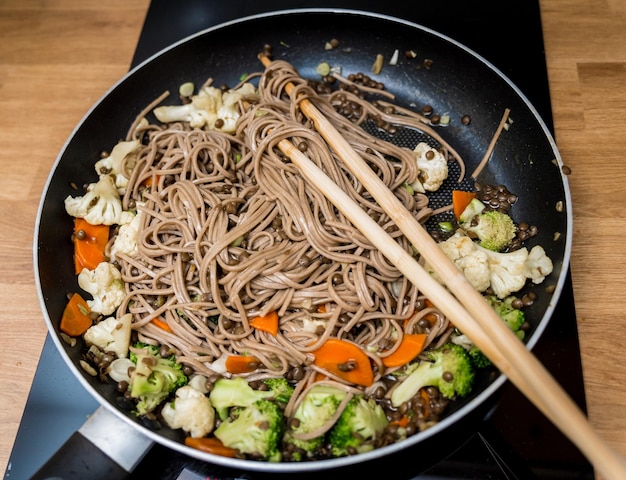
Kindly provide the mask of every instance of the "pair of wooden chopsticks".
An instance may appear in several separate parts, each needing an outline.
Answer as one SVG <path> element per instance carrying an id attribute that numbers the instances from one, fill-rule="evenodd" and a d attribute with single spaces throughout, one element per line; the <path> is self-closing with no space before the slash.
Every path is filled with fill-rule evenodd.
<path id="1" fill-rule="evenodd" d="M 315 184 L 323 193 L 366 237 L 458 327 L 529 400 L 569 438 L 601 473 L 611 480 L 626 480 L 626 461 L 605 442 L 591 426 L 579 408 L 537 359 L 501 320 L 480 294 L 467 280 L 461 271 L 450 261 L 432 238 L 335 128 L 309 100 L 304 99 L 299 102 L 300 109 L 313 123 L 317 131 L 335 151 L 347 167 L 358 179 L 445 283 L 447 289 L 435 280 L 374 221 L 336 184 L 289 140 L 281 140 L 278 145 L 307 179 Z M 271 63 L 271 59 L 262 54 L 258 57 L 266 68 Z M 294 88 L 291 84 L 285 88 L 290 96 Z"/>

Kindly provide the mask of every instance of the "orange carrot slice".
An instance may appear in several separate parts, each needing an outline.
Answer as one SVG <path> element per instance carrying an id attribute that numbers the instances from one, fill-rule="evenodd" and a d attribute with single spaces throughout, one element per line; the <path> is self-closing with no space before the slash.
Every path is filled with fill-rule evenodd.
<path id="1" fill-rule="evenodd" d="M 426 334 L 405 334 L 398 348 L 391 354 L 382 359 L 383 364 L 387 367 L 396 367 L 404 365 L 408 363 L 422 352 L 427 336 Z"/>
<path id="2" fill-rule="evenodd" d="M 312 353 L 315 357 L 314 364 L 319 367 L 351 383 L 364 386 L 370 386 L 373 382 L 373 372 L 371 363 L 369 358 L 360 347 L 353 343 L 345 340 L 330 338 L 318 349 Z"/>
<path id="3" fill-rule="evenodd" d="M 228 371 L 233 374 L 237 374 L 248 373 L 255 371 L 258 367 L 260 363 L 256 357 L 243 355 L 229 355 L 225 362 L 225 366 Z"/>
<path id="4" fill-rule="evenodd" d="M 458 220 L 463 212 L 471 201 L 472 199 L 476 197 L 476 193 L 459 190 L 452 190 L 452 199 L 453 211 L 456 218 Z"/>
<path id="5" fill-rule="evenodd" d="M 109 233 L 110 227 L 106 225 L 92 225 L 82 218 L 74 218 L 74 233 L 73 238 L 74 248 L 75 270 L 77 274 L 81 272 L 84 267 L 93 270 L 104 260 L 104 254 L 105 248 L 109 240 Z"/>
<path id="6" fill-rule="evenodd" d="M 76 337 L 85 333 L 88 328 L 92 326 L 92 320 L 90 316 L 90 309 L 87 303 L 78 293 L 74 293 L 70 298 L 64 310 L 60 323 L 60 330 L 64 333 L 72 337 Z"/>
<path id="7" fill-rule="evenodd" d="M 228 457 L 236 457 L 238 453 L 238 450 L 224 445 L 220 440 L 214 437 L 203 437 L 201 438 L 185 437 L 185 445 L 207 453 Z"/>
<path id="8" fill-rule="evenodd" d="M 160 318 L 155 318 L 151 320 L 151 321 L 154 325 L 168 332 L 173 333 L 173 331 L 167 322 L 166 322 Z"/>
<path id="9" fill-rule="evenodd" d="M 403 428 L 407 426 L 409 422 L 409 419 L 407 415 L 403 415 L 403 416 L 396 420 L 391 421 L 388 425 L 396 425 Z"/>
<path id="10" fill-rule="evenodd" d="M 279 323 L 279 319 L 277 311 L 273 311 L 266 314 L 266 315 L 254 317 L 250 322 L 250 325 L 254 328 L 269 333 L 274 336 L 278 335 Z"/>

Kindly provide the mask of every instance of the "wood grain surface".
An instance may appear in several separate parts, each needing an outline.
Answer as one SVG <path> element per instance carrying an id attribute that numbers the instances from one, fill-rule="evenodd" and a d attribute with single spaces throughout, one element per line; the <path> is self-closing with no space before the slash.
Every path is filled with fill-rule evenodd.
<path id="1" fill-rule="evenodd" d="M 49 172 L 63 144 L 91 105 L 128 71 L 149 3 L 145 0 L 0 0 L 0 249 L 0 369 L 3 403 L 0 413 L 0 470 L 5 470 L 46 335 L 35 286 L 32 262 L 33 233 L 39 199 Z M 626 340 L 621 335 L 626 320 L 622 303 L 626 287 L 626 217 L 620 199 L 626 188 L 624 141 L 626 137 L 626 3 L 621 0 L 540 0 L 556 138 L 563 160 L 571 168 L 570 183 L 574 209 L 574 237 L 571 267 L 590 422 L 602 437 L 626 456 Z"/>

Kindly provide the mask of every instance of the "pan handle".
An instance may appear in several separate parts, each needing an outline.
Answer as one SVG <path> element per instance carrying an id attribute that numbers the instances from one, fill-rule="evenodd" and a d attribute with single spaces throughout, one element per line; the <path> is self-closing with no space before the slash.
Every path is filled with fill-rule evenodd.
<path id="1" fill-rule="evenodd" d="M 82 480 L 88 478 L 92 480 L 116 480 L 129 479 L 132 472 L 154 443 L 136 428 L 120 419 L 102 405 L 86 421 L 34 475 L 30 480 Z"/>

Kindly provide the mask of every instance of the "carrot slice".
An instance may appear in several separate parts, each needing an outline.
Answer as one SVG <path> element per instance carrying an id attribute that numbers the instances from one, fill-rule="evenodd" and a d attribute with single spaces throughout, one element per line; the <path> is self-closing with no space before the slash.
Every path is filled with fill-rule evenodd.
<path id="1" fill-rule="evenodd" d="M 203 438 L 185 437 L 185 445 L 202 451 L 208 453 L 228 457 L 236 457 L 238 453 L 238 450 L 224 445 L 220 440 L 214 437 L 201 437 Z"/>
<path id="2" fill-rule="evenodd" d="M 319 382 L 327 380 L 329 377 L 320 372 L 316 371 L 314 374 L 313 378 L 313 382 Z"/>
<path id="3" fill-rule="evenodd" d="M 407 415 L 403 415 L 403 416 L 396 420 L 391 421 L 388 425 L 396 425 L 399 427 L 405 427 L 409 424 L 409 419 Z"/>
<path id="4" fill-rule="evenodd" d="M 64 309 L 60 323 L 60 330 L 64 333 L 72 337 L 76 337 L 85 333 L 88 328 L 92 326 L 92 320 L 90 316 L 90 309 L 86 301 L 78 293 L 74 293 L 70 298 Z"/>
<path id="5" fill-rule="evenodd" d="M 456 218 L 458 220 L 463 212 L 471 201 L 472 199 L 476 197 L 476 193 L 459 190 L 452 190 L 452 199 L 453 211 Z"/>
<path id="6" fill-rule="evenodd" d="M 155 318 L 150 321 L 154 324 L 154 325 L 168 332 L 173 333 L 173 331 L 169 325 L 165 321 L 160 318 Z"/>
<path id="7" fill-rule="evenodd" d="M 140 184 L 146 187 L 151 187 L 159 180 L 160 176 L 158 175 L 154 176 L 155 177 L 152 176 L 147 178 L 143 181 Z"/>
<path id="8" fill-rule="evenodd" d="M 427 336 L 428 335 L 419 333 L 421 334 L 406 334 L 404 335 L 399 347 L 391 354 L 381 359 L 383 363 L 386 367 L 396 367 L 404 365 L 408 363 L 422 352 Z"/>
<path id="9" fill-rule="evenodd" d="M 351 342 L 333 338 L 329 338 L 318 350 L 312 352 L 315 356 L 314 364 L 351 383 L 364 386 L 370 386 L 373 382 L 373 372 L 371 363 L 369 357 L 355 344 Z"/>
<path id="10" fill-rule="evenodd" d="M 269 333 L 274 336 L 278 335 L 279 319 L 277 311 L 272 311 L 264 315 L 255 317 L 250 321 L 250 325 L 254 328 Z"/>
<path id="11" fill-rule="evenodd" d="M 255 371 L 258 367 L 260 363 L 256 357 L 243 355 L 229 355 L 225 362 L 225 366 L 228 371 L 233 374 L 237 374 L 248 373 Z"/>
<path id="12" fill-rule="evenodd" d="M 73 238 L 74 248 L 75 270 L 77 274 L 81 272 L 84 267 L 93 270 L 104 260 L 104 254 L 105 248 L 109 240 L 109 233 L 110 227 L 106 225 L 92 225 L 82 218 L 74 218 L 74 233 Z"/>
<path id="13" fill-rule="evenodd" d="M 425 389 L 422 388 L 420 391 L 420 395 L 424 403 L 424 418 L 428 418 L 430 414 L 430 398 L 427 393 Z"/>

